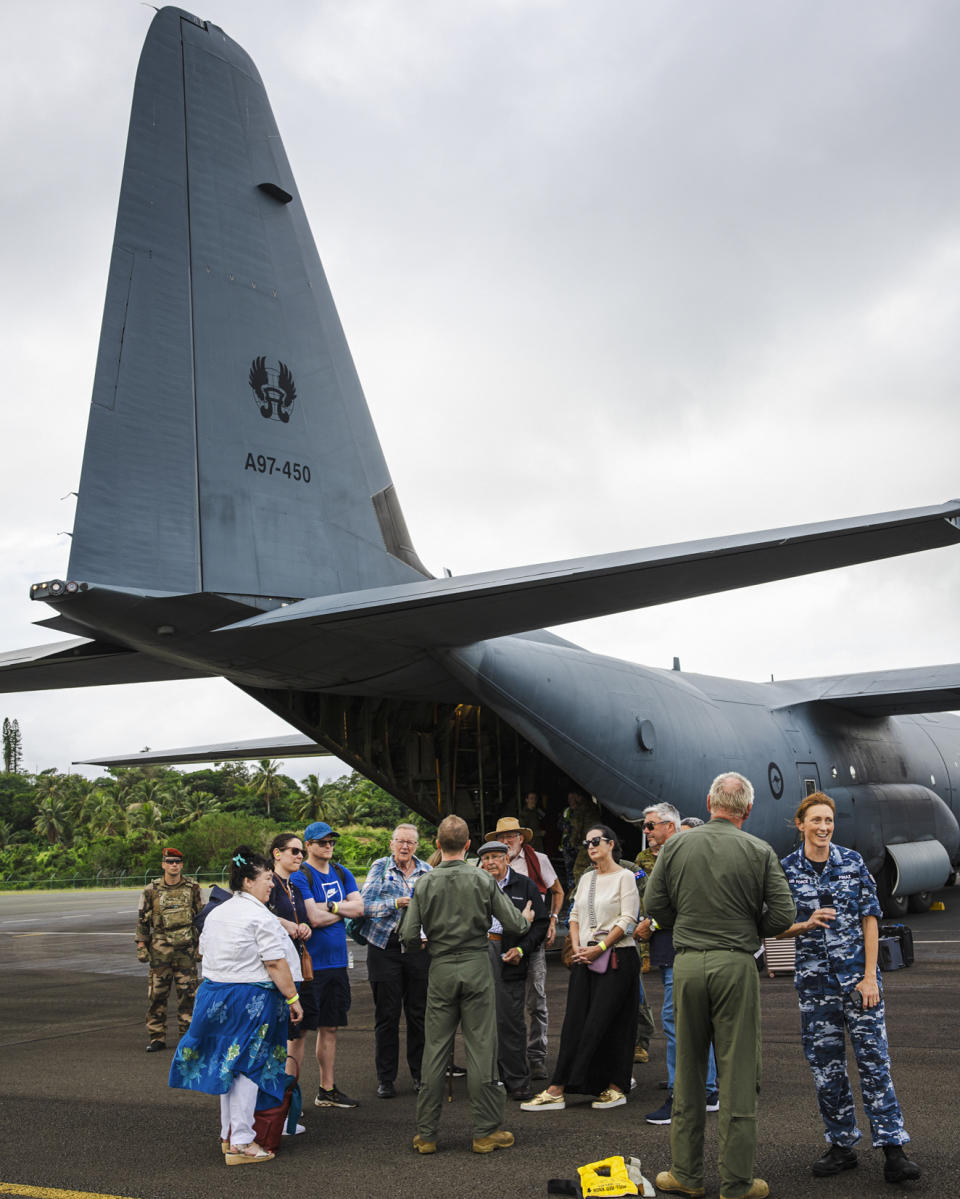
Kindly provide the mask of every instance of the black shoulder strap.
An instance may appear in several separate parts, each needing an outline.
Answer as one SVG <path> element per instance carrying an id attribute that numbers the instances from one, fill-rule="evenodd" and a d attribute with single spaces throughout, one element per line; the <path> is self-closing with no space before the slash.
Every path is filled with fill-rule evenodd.
<path id="1" fill-rule="evenodd" d="M 341 887 L 344 893 L 345 898 L 347 894 L 347 884 L 346 873 L 339 863 L 334 860 L 330 861 L 339 879 Z"/>

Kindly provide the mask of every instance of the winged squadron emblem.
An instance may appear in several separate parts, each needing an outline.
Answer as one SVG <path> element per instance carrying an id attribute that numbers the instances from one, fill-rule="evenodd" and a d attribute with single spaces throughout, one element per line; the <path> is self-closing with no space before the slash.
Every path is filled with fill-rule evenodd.
<path id="1" fill-rule="evenodd" d="M 289 422 L 295 399 L 297 394 L 293 376 L 286 364 L 278 361 L 276 369 L 271 363 L 268 367 L 265 356 L 259 356 L 252 361 L 248 381 L 254 393 L 260 413 L 264 418 L 278 420 L 284 423 Z"/>

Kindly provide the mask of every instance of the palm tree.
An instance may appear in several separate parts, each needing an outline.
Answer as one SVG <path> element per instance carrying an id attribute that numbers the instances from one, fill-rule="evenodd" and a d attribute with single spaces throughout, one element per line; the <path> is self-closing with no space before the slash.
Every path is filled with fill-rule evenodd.
<path id="1" fill-rule="evenodd" d="M 66 805 L 63 799 L 52 790 L 38 804 L 33 824 L 35 832 L 46 839 L 51 846 L 61 843 L 65 844 L 70 840 L 71 830 Z"/>
<path id="2" fill-rule="evenodd" d="M 160 839 L 162 832 L 162 813 L 159 805 L 151 801 L 130 804 L 127 808 L 127 819 L 128 827 L 131 831 L 138 830 L 143 832 L 153 841 Z"/>
<path id="3" fill-rule="evenodd" d="M 280 761 L 264 759 L 259 761 L 258 768 L 255 773 L 252 782 L 252 790 L 264 799 L 268 819 L 271 813 L 271 802 L 277 799 L 280 793 L 280 780 L 278 776 Z"/>
<path id="4" fill-rule="evenodd" d="M 87 827 L 92 836 L 116 836 L 124 833 L 126 824 L 125 813 L 116 799 L 112 788 L 98 788 L 95 793 L 95 798 L 90 810 Z"/>
<path id="5" fill-rule="evenodd" d="M 325 785 L 321 784 L 316 774 L 310 774 L 303 780 L 302 785 L 305 792 L 298 801 L 296 808 L 297 816 L 306 824 L 326 820 L 326 806 Z"/>

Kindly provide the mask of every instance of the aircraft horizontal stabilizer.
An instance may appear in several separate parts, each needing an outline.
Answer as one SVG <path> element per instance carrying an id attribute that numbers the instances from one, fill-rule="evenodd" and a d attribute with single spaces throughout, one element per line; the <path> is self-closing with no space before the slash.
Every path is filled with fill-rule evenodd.
<path id="1" fill-rule="evenodd" d="M 645 607 L 953 544 L 960 542 L 960 500 L 943 505 L 779 529 L 450 578 L 435 579 L 312 598 L 225 627 L 233 630 L 274 629 L 288 639 L 294 625 L 326 631 L 339 628 L 360 636 L 411 646 L 442 648 Z"/>
<path id="2" fill-rule="evenodd" d="M 300 734 L 264 739 L 246 740 L 168 750 L 150 750 L 128 755 L 89 759 L 77 764 L 107 767 L 134 767 L 155 764 L 173 765 L 222 761 L 323 756 L 330 756 L 328 750 Z"/>
<path id="3" fill-rule="evenodd" d="M 802 692 L 802 697 L 793 702 L 818 702 L 828 704 L 867 716 L 884 716 L 960 710 L 960 663 L 935 666 L 889 670 L 815 679 L 778 682 L 777 686 Z"/>
<path id="4" fill-rule="evenodd" d="M 211 677 L 210 673 L 167 662 L 124 648 L 82 638 L 0 653 L 0 693 L 92 686 L 178 680 Z"/>

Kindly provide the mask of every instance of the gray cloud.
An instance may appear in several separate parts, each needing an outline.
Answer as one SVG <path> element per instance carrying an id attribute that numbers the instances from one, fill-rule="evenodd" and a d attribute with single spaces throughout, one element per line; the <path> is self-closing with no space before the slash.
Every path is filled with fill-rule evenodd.
<path id="1" fill-rule="evenodd" d="M 940 501 L 956 494 L 960 226 L 953 120 L 960 98 L 953 51 L 960 38 L 960 10 L 950 3 L 642 3 L 339 0 L 321 4 L 235 2 L 205 14 L 250 51 L 264 78 L 415 540 L 425 562 L 462 572 Z M 80 8 L 61 1 L 45 6 L 42 38 L 32 10 L 10 10 L 5 19 L 2 150 L 9 169 L 2 200 L 7 381 L 2 430 L 0 614 L 4 649 L 46 639 L 25 596 L 30 581 L 64 570 L 73 503 L 59 498 L 76 487 L 134 72 L 150 9 L 103 0 Z M 563 629 L 596 650 L 665 666 L 678 653 L 686 668 L 760 679 L 958 659 L 955 607 L 960 562 L 946 551 Z M 0 709 L 22 718 L 29 759 L 63 766 L 73 756 L 281 731 L 284 726 L 223 683 L 5 697 Z"/>

